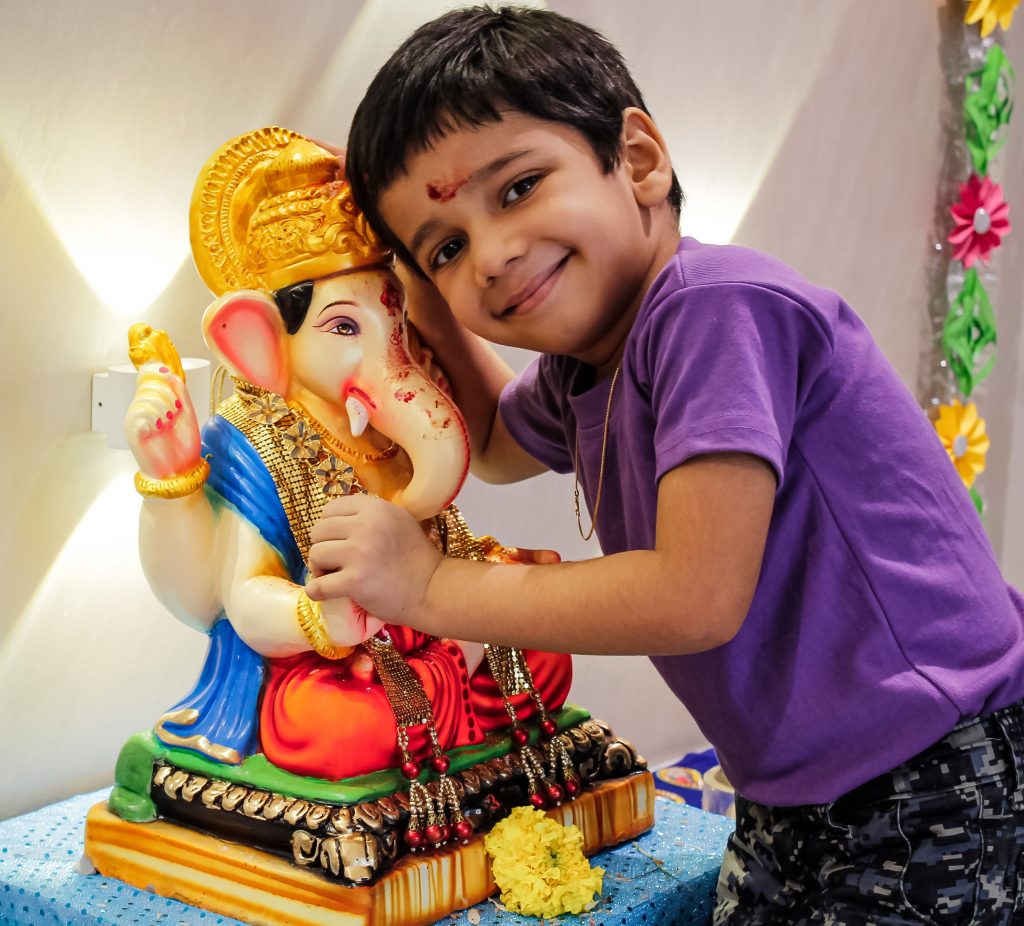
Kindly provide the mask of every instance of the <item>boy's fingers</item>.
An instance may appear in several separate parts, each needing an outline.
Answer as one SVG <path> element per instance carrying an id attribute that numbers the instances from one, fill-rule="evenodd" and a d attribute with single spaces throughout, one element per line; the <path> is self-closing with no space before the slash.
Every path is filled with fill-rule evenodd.
<path id="1" fill-rule="evenodd" d="M 320 139 L 310 138 L 310 141 L 332 154 L 338 159 L 340 167 L 344 171 L 346 160 L 346 149 Z"/>
<path id="2" fill-rule="evenodd" d="M 312 544 L 335 540 L 347 540 L 351 535 L 351 523 L 349 517 L 335 515 L 330 517 L 326 515 L 313 525 L 310 531 L 310 539 Z"/>
<path id="3" fill-rule="evenodd" d="M 324 597 L 320 588 L 319 578 L 310 578 L 305 585 L 305 591 L 310 600 L 315 601 L 322 601 Z"/>
<path id="4" fill-rule="evenodd" d="M 547 564 L 556 564 L 561 562 L 560 554 L 553 550 L 541 549 L 534 549 L 513 547 L 504 549 L 508 558 L 517 563 L 542 565 Z"/>
<path id="5" fill-rule="evenodd" d="M 322 513 L 322 518 L 351 516 L 359 512 L 367 502 L 368 497 L 360 493 L 344 496 L 333 499 L 326 504 Z"/>
<path id="6" fill-rule="evenodd" d="M 315 543 L 311 546 L 309 554 L 309 565 L 321 573 L 334 571 L 343 568 L 345 558 L 346 546 L 344 540 L 326 540 Z"/>
<path id="7" fill-rule="evenodd" d="M 307 596 L 312 600 L 317 601 L 322 601 L 336 597 L 347 597 L 340 593 L 336 594 L 332 594 L 332 588 L 342 584 L 339 580 L 340 572 L 325 574 L 307 581 L 305 588 Z"/>

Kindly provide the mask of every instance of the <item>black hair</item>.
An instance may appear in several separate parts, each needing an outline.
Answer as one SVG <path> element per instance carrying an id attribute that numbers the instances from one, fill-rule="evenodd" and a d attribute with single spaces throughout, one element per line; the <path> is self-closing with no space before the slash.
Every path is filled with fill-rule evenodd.
<path id="1" fill-rule="evenodd" d="M 313 281 L 305 281 L 275 290 L 273 295 L 288 334 L 293 336 L 301 327 L 311 304 L 314 285 Z"/>
<path id="2" fill-rule="evenodd" d="M 623 109 L 632 106 L 649 111 L 619 51 L 598 32 L 568 17 L 543 9 L 479 6 L 455 10 L 420 27 L 405 41 L 377 73 L 355 113 L 348 140 L 346 170 L 354 199 L 375 231 L 414 270 L 420 269 L 382 217 L 378 203 L 383 192 L 406 168 L 408 157 L 424 150 L 455 127 L 476 127 L 500 121 L 505 110 L 569 125 L 586 137 L 605 173 L 619 164 Z M 681 187 L 673 171 L 668 202 L 678 218 L 684 200 Z"/>

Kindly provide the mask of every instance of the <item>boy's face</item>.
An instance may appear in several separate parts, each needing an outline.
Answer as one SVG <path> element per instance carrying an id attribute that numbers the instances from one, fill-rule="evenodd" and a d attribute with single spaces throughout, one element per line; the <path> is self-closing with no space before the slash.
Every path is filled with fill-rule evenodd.
<path id="1" fill-rule="evenodd" d="M 643 293 L 663 263 L 648 212 L 637 205 L 628 158 L 606 174 L 584 136 L 570 126 L 509 112 L 501 121 L 473 129 L 455 129 L 407 162 L 408 171 L 389 186 L 380 200 L 383 217 L 437 287 L 463 326 L 492 342 L 550 353 L 567 354 L 601 367 L 623 341 Z"/>

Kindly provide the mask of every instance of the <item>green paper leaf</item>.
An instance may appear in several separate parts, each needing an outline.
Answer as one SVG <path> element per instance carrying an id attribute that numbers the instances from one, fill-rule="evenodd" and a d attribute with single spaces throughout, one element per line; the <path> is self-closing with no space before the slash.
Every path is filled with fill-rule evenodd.
<path id="1" fill-rule="evenodd" d="M 958 387 L 965 397 L 969 397 L 976 386 L 985 380 L 992 371 L 995 361 L 995 351 L 986 352 L 986 348 L 997 343 L 997 329 L 995 316 L 991 302 L 976 270 L 973 266 L 965 274 L 961 290 L 951 303 L 949 311 L 944 321 L 941 342 L 945 357 L 957 381 Z"/>
<path id="2" fill-rule="evenodd" d="M 972 487 L 969 491 L 971 498 L 979 515 L 983 515 L 985 506 L 983 499 L 979 492 L 974 488 Z"/>
<path id="3" fill-rule="evenodd" d="M 1006 130 L 1013 110 L 1014 71 L 1002 48 L 994 43 L 989 50 L 983 67 L 967 75 L 964 111 L 965 138 L 975 174 L 987 176 L 990 162 L 1005 144 L 1008 134 Z"/>

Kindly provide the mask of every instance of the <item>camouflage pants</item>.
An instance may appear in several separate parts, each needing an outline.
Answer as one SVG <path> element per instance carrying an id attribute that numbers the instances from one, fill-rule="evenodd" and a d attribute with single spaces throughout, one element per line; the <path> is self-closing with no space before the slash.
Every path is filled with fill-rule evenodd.
<path id="1" fill-rule="evenodd" d="M 1018 704 L 957 726 L 950 734 L 914 758 L 830 804 L 774 808 L 737 798 L 737 829 L 730 838 L 719 880 L 714 926 L 763 926 L 767 924 L 837 924 L 861 926 L 1024 924 L 1024 706 Z"/>

